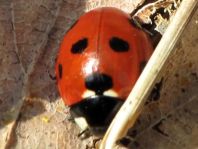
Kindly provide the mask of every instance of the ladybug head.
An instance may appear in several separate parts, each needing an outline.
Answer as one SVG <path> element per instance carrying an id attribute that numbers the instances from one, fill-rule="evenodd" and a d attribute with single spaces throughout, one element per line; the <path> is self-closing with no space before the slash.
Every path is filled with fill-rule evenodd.
<path id="1" fill-rule="evenodd" d="M 71 106 L 71 112 L 72 116 L 76 118 L 76 122 L 78 123 L 78 117 L 81 117 L 79 126 L 80 125 L 82 125 L 82 118 L 86 118 L 83 120 L 86 121 L 90 127 L 89 129 L 95 134 L 101 135 L 100 134 L 104 133 L 112 119 L 122 104 L 123 103 L 122 99 L 119 99 L 118 95 L 112 90 L 113 84 L 112 78 L 106 74 L 101 73 L 97 72 L 94 72 L 86 77 L 85 80 L 85 85 L 87 89 L 83 96 L 83 100 L 78 103 Z"/>
<path id="2" fill-rule="evenodd" d="M 133 26 L 129 20 L 129 15 L 115 8 L 101 8 L 89 12 L 82 16 L 68 32 L 65 36 L 61 45 L 56 65 L 56 72 L 58 87 L 61 96 L 66 104 L 71 107 L 71 112 L 77 122 L 84 121 L 85 127 L 89 125 L 92 130 L 105 130 L 108 125 L 119 108 L 128 95 L 140 74 L 141 68 L 141 64 L 147 61 L 152 52 L 152 47 L 145 33 Z"/>

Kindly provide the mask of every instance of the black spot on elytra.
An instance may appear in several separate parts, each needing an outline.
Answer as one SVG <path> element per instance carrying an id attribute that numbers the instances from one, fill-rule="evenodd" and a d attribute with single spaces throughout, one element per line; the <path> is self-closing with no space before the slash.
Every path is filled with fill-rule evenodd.
<path id="1" fill-rule="evenodd" d="M 104 91 L 108 90 L 108 89 L 112 88 L 113 84 L 112 78 L 109 76 L 105 74 L 97 73 L 93 73 L 95 74 L 92 74 L 86 77 L 85 80 L 85 84 L 86 88 L 91 90 L 95 91 L 97 95 L 102 95 Z"/>
<path id="2" fill-rule="evenodd" d="M 83 52 L 86 48 L 88 44 L 88 39 L 86 38 L 82 38 L 84 39 L 79 40 L 75 43 L 72 45 L 71 52 L 74 54 L 79 54 Z"/>
<path id="3" fill-rule="evenodd" d="M 129 46 L 128 42 L 120 38 L 116 37 L 112 37 L 109 42 L 110 47 L 115 51 L 118 52 L 125 52 L 129 50 Z"/>
<path id="4" fill-rule="evenodd" d="M 58 67 L 59 77 L 61 80 L 62 76 L 62 64 L 59 64 Z"/>
<path id="5" fill-rule="evenodd" d="M 168 133 L 167 135 L 163 130 L 161 130 L 160 126 L 162 125 L 162 121 L 164 121 L 164 119 L 161 120 L 161 121 L 153 126 L 152 129 L 156 131 L 164 136 L 168 137 Z"/>

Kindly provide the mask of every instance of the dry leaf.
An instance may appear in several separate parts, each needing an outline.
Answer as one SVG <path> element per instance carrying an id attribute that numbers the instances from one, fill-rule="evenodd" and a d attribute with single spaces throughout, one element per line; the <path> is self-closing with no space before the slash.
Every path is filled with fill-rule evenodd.
<path id="1" fill-rule="evenodd" d="M 86 0 L 59 0 L 53 1 L 43 0 L 44 1 L 19 0 L 15 1 L 7 0 L 5 1 L 0 1 L 0 40 L 0 68 L 1 72 L 0 77 L 0 137 L 0 148 L 10 147 L 17 148 L 73 148 L 80 149 L 92 144 L 93 138 L 81 141 L 77 136 L 79 130 L 73 122 L 68 121 L 68 108 L 59 108 L 64 106 L 58 94 L 55 81 L 51 79 L 49 74 L 54 75 L 54 64 L 59 44 L 65 32 L 79 16 L 90 9 L 100 6 L 113 6 L 121 8 L 129 13 L 138 5 L 144 1 L 142 0 L 131 1 L 125 0 L 107 0 Z M 170 65 L 164 75 L 165 80 L 163 86 L 160 99 L 158 101 L 149 103 L 145 108 L 145 111 L 140 119 L 141 125 L 137 125 L 134 129 L 136 133 L 135 139 L 136 145 L 139 144 L 141 148 L 155 148 L 167 145 L 169 147 L 185 147 L 190 149 L 198 147 L 196 140 L 198 135 L 197 128 L 197 113 L 196 109 L 197 101 L 196 95 L 198 66 L 197 57 L 197 35 L 197 25 L 194 21 L 198 19 L 197 12 L 193 19 L 189 25 L 178 47 L 180 49 L 170 61 Z M 156 126 L 165 133 L 168 133 L 169 137 L 165 137 L 153 128 L 158 122 L 162 125 Z M 184 83 L 180 86 L 183 78 L 187 78 L 188 84 Z M 171 118 L 166 114 L 172 112 Z M 50 122 L 45 118 L 50 118 Z M 134 142 L 129 144 L 133 146 Z"/>

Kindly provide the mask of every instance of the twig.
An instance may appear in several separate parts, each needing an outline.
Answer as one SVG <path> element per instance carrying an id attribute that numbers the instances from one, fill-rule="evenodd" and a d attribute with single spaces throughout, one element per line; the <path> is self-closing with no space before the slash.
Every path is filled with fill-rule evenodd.
<path id="1" fill-rule="evenodd" d="M 159 76 L 159 73 L 164 65 L 167 61 L 168 57 L 175 51 L 174 47 L 177 41 L 185 27 L 192 13 L 198 2 L 197 0 L 183 0 L 174 17 L 167 29 L 160 42 L 156 48 L 153 54 L 145 68 L 134 87 L 130 94 L 128 98 L 119 111 L 108 129 L 99 148 L 102 149 L 113 149 L 115 142 L 126 134 L 129 128 L 133 126 L 142 109 L 143 106 L 155 82 Z"/>

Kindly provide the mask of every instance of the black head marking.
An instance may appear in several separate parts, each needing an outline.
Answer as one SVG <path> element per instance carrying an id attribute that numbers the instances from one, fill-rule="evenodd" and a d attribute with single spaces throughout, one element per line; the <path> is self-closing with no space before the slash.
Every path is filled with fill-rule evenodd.
<path id="1" fill-rule="evenodd" d="M 62 76 L 62 64 L 59 64 L 58 67 L 59 77 L 61 80 Z"/>
<path id="2" fill-rule="evenodd" d="M 129 43 L 126 41 L 120 38 L 116 37 L 112 37 L 109 42 L 110 47 L 115 51 L 118 52 L 125 52 L 129 50 Z"/>
<path id="3" fill-rule="evenodd" d="M 82 38 L 84 39 L 79 40 L 75 43 L 72 45 L 71 52 L 74 54 L 79 54 L 83 52 L 86 48 L 88 44 L 88 39 L 86 38 Z"/>
<path id="4" fill-rule="evenodd" d="M 99 95 L 103 94 L 103 92 L 111 88 L 112 88 L 113 84 L 112 78 L 109 76 L 105 74 L 95 73 L 93 74 L 92 74 L 86 77 L 85 80 L 85 84 L 86 88 L 91 90 L 95 91 L 97 95 Z"/>

